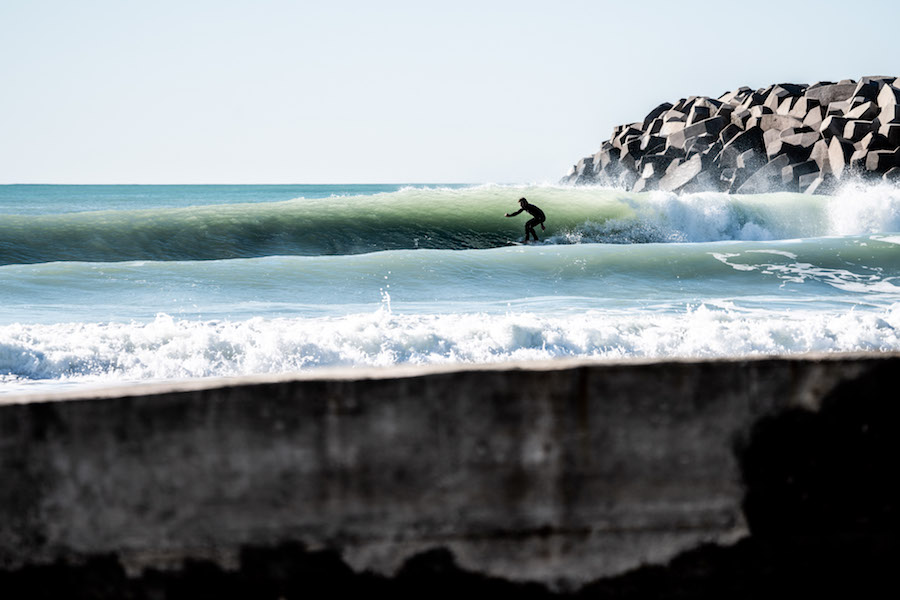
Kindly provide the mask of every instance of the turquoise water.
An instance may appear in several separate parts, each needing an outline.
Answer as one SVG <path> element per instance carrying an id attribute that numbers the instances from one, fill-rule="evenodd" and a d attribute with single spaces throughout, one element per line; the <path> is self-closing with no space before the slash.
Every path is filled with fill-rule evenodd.
<path id="1" fill-rule="evenodd" d="M 491 362 L 566 357 L 687 357 L 900 349 L 900 190 L 890 187 L 848 188 L 831 198 L 781 194 L 755 196 L 634 194 L 612 189 L 544 186 L 0 186 L 0 394 L 120 383 L 304 370 L 332 366 Z M 524 216 L 503 218 L 524 195 L 549 216 L 539 244 L 510 245 L 523 237 Z"/>

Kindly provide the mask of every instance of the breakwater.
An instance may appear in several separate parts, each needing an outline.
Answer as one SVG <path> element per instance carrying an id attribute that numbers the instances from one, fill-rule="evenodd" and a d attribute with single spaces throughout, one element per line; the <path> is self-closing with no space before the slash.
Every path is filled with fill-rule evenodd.
<path id="1" fill-rule="evenodd" d="M 291 547 L 328 554 L 343 564 L 343 577 L 362 572 L 388 578 L 428 552 L 446 552 L 467 573 L 570 590 L 633 570 L 663 564 L 707 545 L 724 548 L 745 537 L 830 539 L 833 532 L 865 540 L 892 532 L 896 498 L 876 481 L 896 458 L 897 405 L 885 390 L 900 366 L 900 355 L 878 353 L 703 361 L 631 362 L 564 361 L 495 366 L 352 370 L 305 375 L 175 383 L 42 396 L 10 397 L 0 408 L 0 585 L 21 583 L 20 572 L 90 564 L 97 555 L 113 561 L 130 577 L 178 570 L 202 560 L 224 573 L 246 570 L 247 549 Z M 820 473 L 833 453 L 837 466 Z"/>
<path id="2" fill-rule="evenodd" d="M 715 98 L 694 96 L 658 105 L 642 121 L 618 126 L 596 154 L 580 159 L 563 179 L 562 183 L 616 185 L 632 191 L 721 191 L 739 193 L 757 193 L 777 191 L 827 193 L 843 180 L 855 177 L 870 180 L 898 181 L 900 172 L 900 78 L 879 76 L 811 84 L 782 83 L 755 90 L 744 86 Z"/>

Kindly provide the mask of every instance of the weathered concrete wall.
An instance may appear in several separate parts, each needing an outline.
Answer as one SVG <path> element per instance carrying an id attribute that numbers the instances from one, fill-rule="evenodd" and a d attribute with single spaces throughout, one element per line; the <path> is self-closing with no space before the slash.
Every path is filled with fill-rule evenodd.
<path id="1" fill-rule="evenodd" d="M 354 569 L 392 573 L 409 556 L 433 548 L 449 548 L 464 569 L 521 580 L 586 582 L 645 564 L 661 563 L 704 542 L 730 543 L 746 533 L 741 474 L 733 446 L 761 417 L 799 406 L 815 411 L 828 392 L 875 370 L 900 372 L 900 354 L 683 362 L 557 362 L 520 365 L 368 371 L 138 387 L 65 396 L 12 398 L 0 405 L 0 569 L 111 553 L 135 573 L 148 566 L 178 565 L 187 557 L 211 559 L 226 567 L 236 564 L 239 549 L 300 542 L 310 549 L 336 549 Z"/>

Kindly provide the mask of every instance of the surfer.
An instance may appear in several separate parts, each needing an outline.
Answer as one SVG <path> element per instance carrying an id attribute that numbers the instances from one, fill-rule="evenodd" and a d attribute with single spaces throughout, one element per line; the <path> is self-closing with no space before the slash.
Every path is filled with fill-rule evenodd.
<path id="1" fill-rule="evenodd" d="M 524 243 L 528 243 L 530 235 L 534 237 L 534 241 L 538 241 L 538 237 L 533 226 L 540 224 L 542 230 L 545 230 L 544 222 L 546 218 L 542 210 L 535 205 L 528 203 L 526 199 L 523 197 L 519 199 L 520 209 L 513 213 L 506 213 L 505 217 L 513 217 L 524 211 L 528 212 L 533 218 L 528 221 L 525 225 L 525 236 Z"/>

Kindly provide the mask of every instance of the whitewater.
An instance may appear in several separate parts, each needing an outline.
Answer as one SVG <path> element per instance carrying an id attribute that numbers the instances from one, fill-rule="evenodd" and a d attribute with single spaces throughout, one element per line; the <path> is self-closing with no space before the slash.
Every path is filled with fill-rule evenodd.
<path id="1" fill-rule="evenodd" d="M 300 371 L 328 367 L 490 363 L 554 358 L 678 358 L 900 350 L 900 189 L 890 185 L 847 185 L 832 196 L 638 193 L 606 188 L 541 185 L 101 186 L 0 186 L 0 395 L 143 382 Z M 524 195 L 548 216 L 540 243 L 520 247 L 526 216 L 504 218 Z"/>

